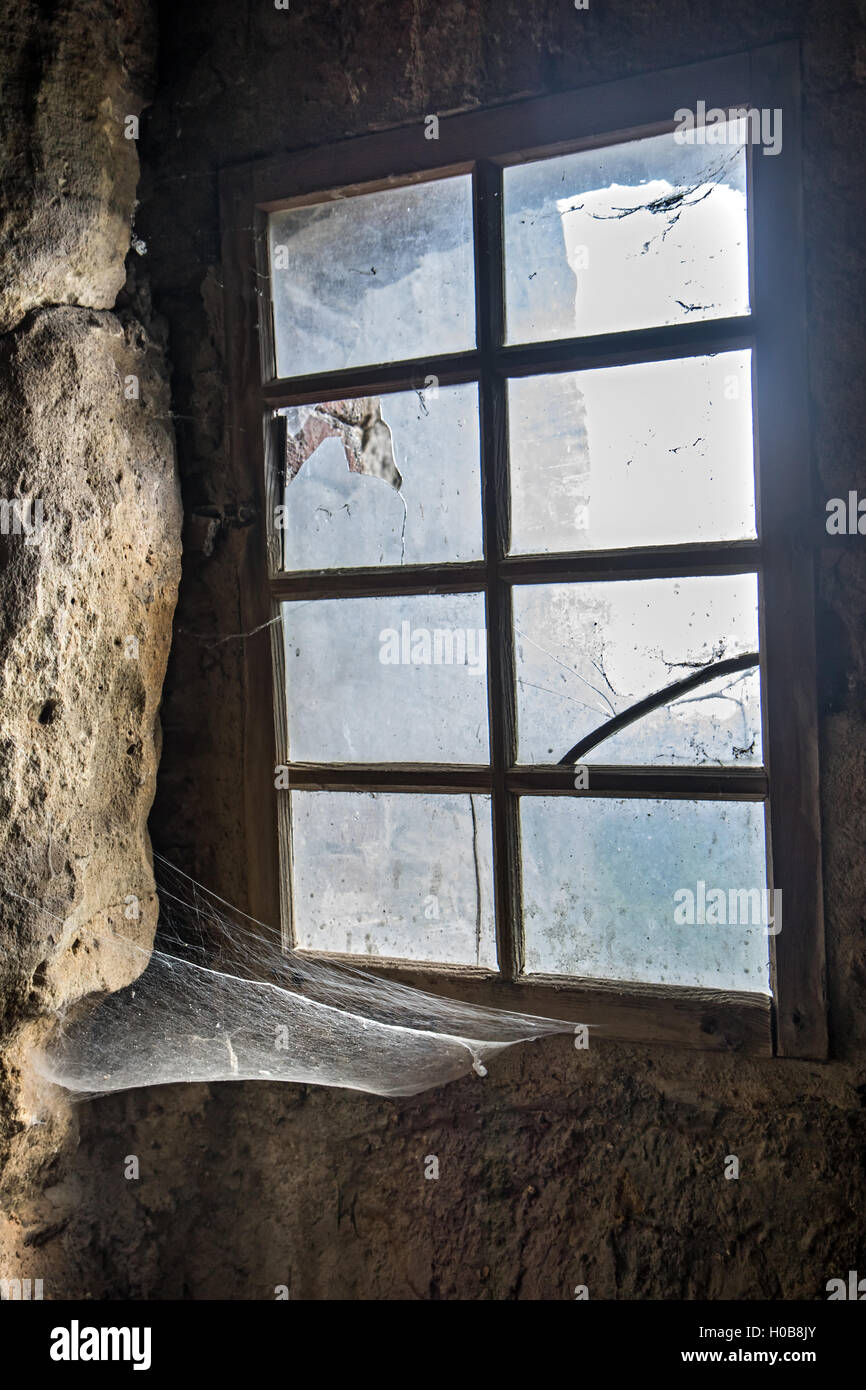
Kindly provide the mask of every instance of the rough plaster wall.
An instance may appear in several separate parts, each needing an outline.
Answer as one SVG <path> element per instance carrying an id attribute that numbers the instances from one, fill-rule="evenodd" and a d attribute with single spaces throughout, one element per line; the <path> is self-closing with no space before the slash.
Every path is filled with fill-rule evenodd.
<path id="1" fill-rule="evenodd" d="M 137 147 L 123 136 L 123 116 L 141 111 L 156 34 L 139 7 L 75 0 L 51 7 L 20 5 L 4 19 L 2 54 L 6 144 L 0 157 L 4 191 L 0 206 L 4 260 L 0 280 L 0 497 L 37 499 L 43 508 L 41 533 L 0 536 L 0 1038 L 5 1054 L 0 1073 L 0 1165 L 4 1165 L 0 1238 L 0 1274 L 28 1276 L 35 1249 L 61 1232 L 69 1218 L 69 1163 L 77 1142 L 74 1119 L 61 1102 L 30 1087 L 25 1061 L 55 1007 L 132 978 L 118 959 L 109 964 L 94 937 L 119 931 L 147 945 L 155 929 L 157 910 L 147 832 L 159 751 L 158 709 L 179 575 L 180 508 L 163 343 L 151 325 L 147 292 L 130 277 L 120 306 L 138 170 Z M 56 1256 L 48 1249 L 37 1273 L 51 1297 Z M 124 387 L 134 376 L 139 397 L 127 400 Z"/>
<path id="2" fill-rule="evenodd" d="M 576 1283 L 588 1283 L 591 1297 L 822 1297 L 827 1279 L 866 1264 L 864 1245 L 866 1069 L 863 819 L 866 689 L 862 645 L 866 608 L 866 564 L 860 550 L 827 548 L 820 575 L 821 744 L 830 992 L 836 1060 L 827 1065 L 742 1059 L 602 1043 L 583 1054 L 557 1039 L 506 1055 L 479 1077 L 410 1100 L 391 1102 L 297 1087 L 237 1084 L 159 1089 L 100 1100 L 81 1110 L 81 1152 L 56 1201 L 69 1220 L 39 1248 L 65 1293 L 120 1298 L 271 1298 L 276 1284 L 289 1284 L 293 1298 L 570 1298 Z M 144 131 L 141 231 L 148 243 L 155 302 L 170 323 L 174 397 L 187 516 L 183 601 L 167 684 L 164 755 L 150 832 L 164 853 L 242 903 L 239 735 L 242 695 L 236 642 L 209 649 L 204 639 L 240 630 L 235 575 L 251 489 L 225 462 L 215 167 L 393 123 L 421 122 L 423 114 L 620 77 L 800 34 L 805 52 L 807 242 L 816 504 L 863 482 L 863 207 L 862 166 L 866 29 L 856 3 L 593 0 L 585 13 L 566 0 L 326 0 L 276 12 L 270 3 L 166 4 L 161 17 L 161 89 Z M 129 1152 L 140 1158 L 141 1180 L 125 1181 L 122 1162 Z M 740 1155 L 740 1181 L 723 1179 L 724 1156 Z M 424 1181 L 427 1154 L 439 1157 L 440 1180 Z M 34 1197 L 30 1219 L 46 1221 L 44 1199 Z"/>

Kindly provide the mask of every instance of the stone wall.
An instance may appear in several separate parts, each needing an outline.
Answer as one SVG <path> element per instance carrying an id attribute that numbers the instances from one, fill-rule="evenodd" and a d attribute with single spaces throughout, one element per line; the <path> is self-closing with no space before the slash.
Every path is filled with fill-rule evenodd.
<path id="1" fill-rule="evenodd" d="M 27 1063 L 56 1010 L 92 991 L 116 988 L 137 972 L 128 960 L 105 949 L 117 932 L 147 947 L 158 916 L 147 829 L 159 754 L 158 712 L 179 574 L 180 511 L 163 332 L 155 322 L 135 265 L 127 273 L 138 170 L 136 141 L 125 138 L 125 118 L 140 114 L 151 81 L 155 34 L 148 12 L 97 0 L 72 0 L 53 7 L 22 4 L 2 22 L 5 148 L 2 152 L 0 338 L 0 496 L 10 504 L 13 522 L 0 539 L 0 1031 L 4 1048 L 0 1110 L 0 1163 L 5 1163 L 0 1232 L 0 1267 L 5 1276 L 28 1275 L 35 1257 L 49 1297 L 60 1289 L 52 1273 L 67 1257 L 51 1247 L 69 1220 L 68 1164 L 75 1161 L 76 1125 L 59 1096 L 35 1089 Z M 15 501 L 23 505 L 16 535 Z M 45 1257 L 33 1253 L 47 1239 Z"/>

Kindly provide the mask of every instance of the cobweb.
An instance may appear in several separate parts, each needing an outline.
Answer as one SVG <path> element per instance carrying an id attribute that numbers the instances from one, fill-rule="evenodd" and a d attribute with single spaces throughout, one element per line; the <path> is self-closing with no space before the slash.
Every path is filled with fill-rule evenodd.
<path id="1" fill-rule="evenodd" d="M 89 997 L 60 1017 L 53 1040 L 36 1060 L 37 1071 L 48 1080 L 83 1096 L 167 1083 L 236 1080 L 284 1081 L 348 1088 L 385 1096 L 411 1095 L 473 1072 L 486 1076 L 485 1061 L 511 1045 L 555 1034 L 587 1034 L 584 1025 L 478 1006 L 438 997 L 347 966 L 321 962 L 282 948 L 279 932 L 244 914 L 163 859 L 155 855 L 161 911 L 156 946 L 152 951 L 118 938 L 100 941 L 100 949 L 128 951 L 134 974 L 140 958 L 140 972 L 132 984 L 116 993 Z"/>

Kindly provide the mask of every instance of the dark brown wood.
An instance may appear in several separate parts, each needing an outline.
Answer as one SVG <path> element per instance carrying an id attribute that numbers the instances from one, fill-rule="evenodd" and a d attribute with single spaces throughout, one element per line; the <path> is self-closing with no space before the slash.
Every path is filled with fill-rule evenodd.
<path id="1" fill-rule="evenodd" d="M 425 140 L 423 119 L 399 128 L 293 152 L 282 159 L 260 161 L 253 166 L 255 204 L 271 209 L 286 207 L 310 194 L 315 200 L 332 191 L 334 195 L 372 183 L 382 187 L 416 177 L 424 171 L 450 170 L 480 160 L 493 159 L 505 165 L 573 149 L 609 144 L 674 127 L 674 112 L 681 107 L 693 108 L 698 92 L 709 106 L 737 106 L 748 97 L 750 74 L 749 55 L 744 53 L 610 82 L 573 92 L 569 91 L 441 117 L 438 140 Z"/>
<path id="2" fill-rule="evenodd" d="M 579 338 L 515 345 L 489 345 L 486 364 L 500 375 L 518 377 L 549 374 L 702 355 L 751 348 L 758 330 L 753 316 L 693 322 Z M 262 389 L 265 400 L 275 408 L 406 390 L 421 390 L 431 373 L 442 386 L 475 380 L 481 368 L 481 356 L 477 348 L 467 352 L 349 368 L 291 378 L 268 378 Z"/>
<path id="3" fill-rule="evenodd" d="M 761 520 L 766 557 L 762 581 L 767 725 L 765 744 L 771 788 L 770 815 L 773 883 L 783 894 L 783 930 L 774 939 L 778 1051 L 785 1056 L 825 1058 L 828 1048 L 820 834 L 813 569 L 811 550 L 802 537 L 812 506 L 809 434 L 800 129 L 799 52 L 793 43 L 752 56 L 750 90 L 756 107 L 783 110 L 782 152 L 769 157 L 752 147 L 752 181 L 756 208 L 753 251 L 755 308 L 764 328 L 755 355 L 755 404 L 762 503 Z"/>
<path id="4" fill-rule="evenodd" d="M 245 544 L 238 575 L 240 631 L 252 634 L 244 639 L 243 769 L 238 769 L 243 802 L 246 850 L 247 909 L 252 916 L 275 924 L 279 920 L 280 891 L 277 795 L 274 784 L 275 744 L 274 675 L 269 622 L 272 616 L 268 570 L 269 520 L 265 473 L 264 426 L 260 397 L 262 367 L 258 333 L 259 290 L 256 235 L 252 214 L 251 184 L 235 176 L 220 185 L 223 268 L 228 292 L 225 297 L 225 342 L 230 380 L 227 422 L 238 496 L 253 496 L 255 521 L 245 532 Z"/>
<path id="5" fill-rule="evenodd" d="M 306 790 L 470 793 L 491 794 L 493 787 L 493 775 L 490 767 L 464 765 L 396 764 L 323 765 L 307 763 L 292 763 L 290 769 L 290 781 L 293 788 Z"/>
<path id="6" fill-rule="evenodd" d="M 487 614 L 489 723 L 493 777 L 492 819 L 497 955 L 500 974 L 507 980 L 519 976 L 523 958 L 518 804 L 506 787 L 506 772 L 516 759 L 516 706 L 510 589 L 499 579 L 498 565 L 508 548 L 510 503 L 507 479 L 507 428 L 505 386 L 494 365 L 504 330 L 504 302 L 502 170 L 489 162 L 480 162 L 474 173 L 477 340 L 482 363 L 479 385 L 481 461 L 484 549 L 487 572 L 486 594 Z"/>
<path id="7" fill-rule="evenodd" d="M 612 1041 L 665 1044 L 711 1051 L 768 1057 L 772 1051 L 770 1002 L 766 995 L 547 976 L 525 976 L 512 982 L 488 971 L 444 963 L 432 965 L 353 956 L 315 955 L 317 959 L 348 965 L 365 973 L 466 1002 L 590 1026 L 590 1048 Z"/>
<path id="8" fill-rule="evenodd" d="M 745 349 L 752 346 L 760 328 L 754 316 L 684 322 L 679 324 L 601 334 L 582 338 L 560 339 L 546 342 L 503 346 L 495 355 L 495 369 L 503 375 L 518 377 L 585 370 L 703 355 Z"/>
<path id="9" fill-rule="evenodd" d="M 266 214 L 257 207 L 252 214 L 252 230 L 255 271 L 255 294 L 257 306 L 257 327 L 261 370 L 260 381 L 268 381 L 275 375 L 276 365 L 275 326 L 272 305 L 268 235 L 268 220 Z"/>
<path id="10" fill-rule="evenodd" d="M 293 920 L 293 874 L 291 801 L 286 789 L 276 793 L 277 839 L 279 859 L 277 916 L 268 917 L 272 923 L 279 919 L 282 942 L 285 949 L 291 949 L 294 943 Z M 274 766 L 287 766 L 289 759 L 287 689 L 283 629 L 282 623 L 270 625 L 274 720 Z M 275 603 L 271 610 L 275 617 L 279 609 Z"/>
<path id="11" fill-rule="evenodd" d="M 588 790 L 575 789 L 574 769 L 556 765 L 507 768 L 504 785 L 512 795 L 536 794 L 584 796 L 626 796 L 689 799 L 738 800 L 764 800 L 768 793 L 768 777 L 762 768 L 697 768 L 590 766 Z M 290 766 L 290 781 L 292 788 L 314 790 L 493 793 L 494 779 L 490 766 L 405 763 L 371 764 L 323 764 L 294 762 Z"/>
<path id="12" fill-rule="evenodd" d="M 601 797 L 657 797 L 671 799 L 764 800 L 768 793 L 768 778 L 763 768 L 698 768 L 609 766 L 587 764 L 589 784 L 585 790 L 575 788 L 575 768 L 556 765 L 511 768 L 505 777 L 508 787 L 513 793 Z"/>
<path id="13" fill-rule="evenodd" d="M 586 580 L 602 581 L 606 580 L 746 573 L 757 570 L 761 567 L 762 554 L 760 544 L 754 541 L 692 544 L 652 548 L 634 547 L 622 550 L 592 551 L 534 556 L 508 556 L 499 565 L 500 576 L 512 583 L 547 583 Z"/>
<path id="14" fill-rule="evenodd" d="M 496 580 L 508 584 L 526 584 L 746 573 L 761 569 L 762 554 L 759 542 L 734 542 L 672 546 L 654 549 L 637 547 L 626 550 L 528 556 L 509 556 L 493 561 Z M 272 593 L 276 600 L 336 596 L 366 596 L 426 593 L 471 592 L 480 589 L 489 578 L 490 564 L 479 561 L 456 564 L 366 568 L 283 573 L 273 576 Z M 505 421 L 501 403 L 498 419 Z"/>
<path id="15" fill-rule="evenodd" d="M 315 598 L 406 595 L 432 593 L 462 593 L 482 591 L 487 578 L 487 569 L 482 560 L 474 563 L 433 566 L 382 567 L 373 569 L 337 570 L 326 572 L 299 572 L 275 575 L 270 588 L 274 599 L 290 600 Z"/>
<path id="16" fill-rule="evenodd" d="M 464 383 L 476 379 L 481 361 L 476 350 L 467 353 L 435 356 L 395 363 L 334 371 L 293 378 L 268 380 L 262 387 L 263 398 L 273 408 L 354 398 L 399 391 L 422 390 L 431 375 L 435 376 L 440 386 Z"/>
<path id="17" fill-rule="evenodd" d="M 762 598 L 762 675 L 769 718 L 765 739 L 773 791 L 770 850 L 775 883 L 786 894 L 783 933 L 773 940 L 779 1051 L 792 1056 L 827 1055 L 818 817 L 811 546 L 807 434 L 796 45 L 785 44 L 706 64 L 441 119 L 439 141 L 424 141 L 422 123 L 224 174 L 221 183 L 227 294 L 226 329 L 231 381 L 233 458 L 240 479 L 256 472 L 257 521 L 241 576 L 244 630 L 267 621 L 279 599 L 378 594 L 485 591 L 487 600 L 492 767 L 291 767 L 291 786 L 405 790 L 461 790 L 493 795 L 498 939 L 504 978 L 376 961 L 375 967 L 446 994 L 459 986 L 506 1007 L 529 1009 L 528 997 L 605 1022 L 610 1036 L 763 1052 L 769 1047 L 770 1015 L 766 1001 L 747 995 L 521 978 L 518 798 L 521 794 L 603 795 L 763 799 L 768 779 L 762 769 L 592 767 L 588 793 L 567 786 L 570 769 L 515 767 L 514 655 L 511 637 L 512 584 L 758 571 Z M 741 104 L 784 108 L 784 145 L 779 157 L 751 150 L 753 316 L 584 339 L 502 346 L 501 166 L 670 128 L 677 107 L 693 107 L 698 91 L 709 106 Z M 530 557 L 508 557 L 507 377 L 707 353 L 753 345 L 760 542 Z M 485 546 L 483 563 L 464 565 L 286 575 L 277 572 L 270 519 L 278 485 L 273 448 L 263 450 L 262 421 L 277 406 L 418 388 L 432 372 L 441 382 L 479 381 Z M 266 210 L 435 176 L 456 168 L 475 171 L 479 348 L 473 352 L 276 382 L 265 251 Z M 245 803 L 252 912 L 271 919 L 279 909 L 290 940 L 286 866 L 292 850 L 287 795 L 273 793 L 273 763 L 288 760 L 280 630 L 272 627 L 269 639 L 246 639 Z M 275 825 L 279 824 L 283 874 L 279 874 Z"/>
<path id="18" fill-rule="evenodd" d="M 284 415 L 264 419 L 265 452 L 264 457 L 264 500 L 267 546 L 268 575 L 272 577 L 282 571 L 284 563 L 282 539 L 283 533 L 275 526 L 276 508 L 283 503 L 283 494 L 285 486 L 286 422 Z"/>
<path id="19" fill-rule="evenodd" d="M 474 160 L 470 159 L 457 164 L 443 165 L 437 160 L 434 167 L 424 168 L 412 167 L 398 176 L 388 175 L 360 181 L 341 183 L 339 187 L 323 188 L 319 183 L 308 191 L 288 198 L 282 196 L 270 201 L 258 200 L 258 206 L 268 213 L 318 204 L 324 201 L 339 200 L 392 189 L 396 187 L 405 187 L 450 177 L 471 174 L 474 166 Z M 396 132 L 392 130 L 388 132 L 391 139 Z M 315 147 L 313 154 L 317 153 L 322 147 Z M 341 148 L 346 142 L 340 142 Z"/>

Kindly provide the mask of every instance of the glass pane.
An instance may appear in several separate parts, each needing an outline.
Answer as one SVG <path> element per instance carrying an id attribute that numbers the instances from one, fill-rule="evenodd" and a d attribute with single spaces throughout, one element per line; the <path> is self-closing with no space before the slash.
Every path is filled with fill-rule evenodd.
<path id="1" fill-rule="evenodd" d="M 445 795 L 295 792 L 291 794 L 294 921 L 296 943 L 301 949 L 482 966 L 495 969 L 496 955 L 493 901 L 491 816 L 489 798 L 481 795 Z"/>
<path id="2" fill-rule="evenodd" d="M 673 133 L 512 167 L 504 172 L 507 342 L 521 342 L 610 332 L 744 314 L 749 312 L 745 129 L 735 122 L 716 128 L 726 142 L 709 146 L 678 142 Z"/>
<path id="3" fill-rule="evenodd" d="M 464 350 L 475 345 L 475 322 L 471 176 L 461 176 L 360 195 L 274 213 L 268 219 L 277 375 L 284 377 Z"/>
<path id="4" fill-rule="evenodd" d="M 781 928 L 781 916 L 767 892 L 764 811 L 760 803 L 552 797 L 521 798 L 526 973 L 568 974 L 595 978 L 768 993 L 769 936 Z"/>
<path id="5" fill-rule="evenodd" d="M 290 756 L 295 761 L 328 762 L 428 762 L 487 763 L 488 757 L 485 601 L 480 593 L 451 595 L 427 595 L 286 602 L 282 604 L 287 678 L 287 709 Z"/>
<path id="6" fill-rule="evenodd" d="M 530 554 L 752 538 L 756 536 L 750 351 L 699 358 L 654 362 L 509 381 L 509 450 L 512 506 L 512 553 Z"/>
<path id="7" fill-rule="evenodd" d="M 275 520 L 283 539 L 284 569 L 299 570 L 465 561 L 482 558 L 477 385 L 473 383 L 419 392 L 415 391 L 289 408 L 280 412 L 287 420 L 286 490 Z"/>
<path id="8" fill-rule="evenodd" d="M 520 586 L 513 591 L 517 662 L 519 755 L 521 762 L 557 763 L 578 740 L 639 701 L 692 674 L 702 665 L 758 650 L 757 576 L 739 575 Z M 719 678 L 646 715 L 591 751 L 585 761 L 590 764 L 761 764 L 760 677 L 747 671 Z"/>

